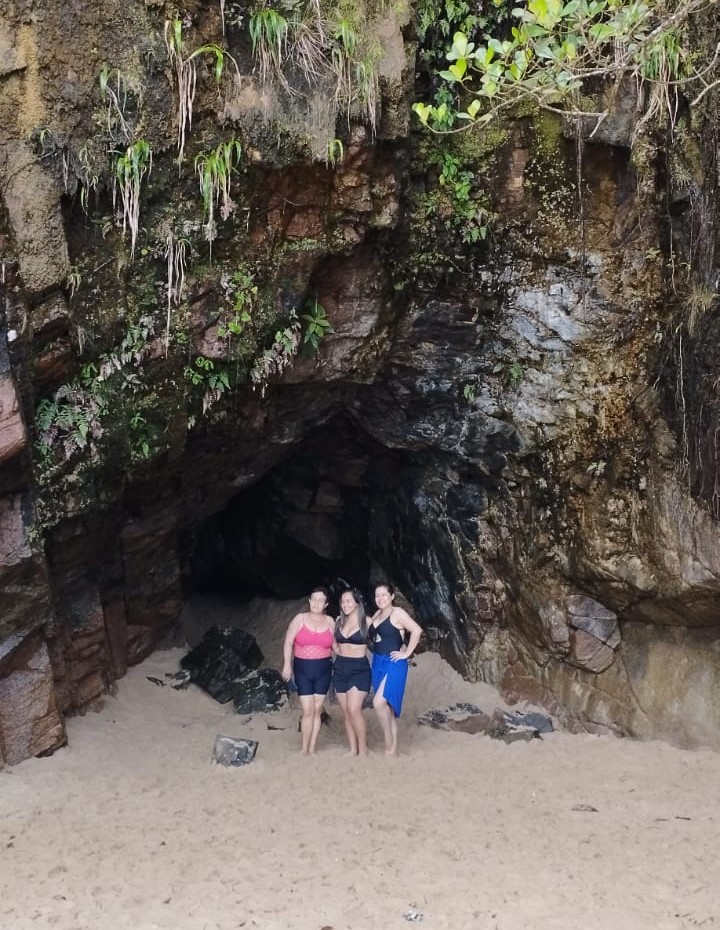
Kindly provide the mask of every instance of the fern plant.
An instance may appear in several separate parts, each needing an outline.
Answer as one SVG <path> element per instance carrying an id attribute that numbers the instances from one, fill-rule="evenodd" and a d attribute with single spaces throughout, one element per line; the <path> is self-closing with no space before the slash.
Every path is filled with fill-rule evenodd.
<path id="1" fill-rule="evenodd" d="M 152 148 L 146 140 L 138 140 L 129 146 L 124 153 L 117 156 L 113 180 L 113 207 L 116 207 L 117 193 L 119 189 L 122 207 L 123 234 L 130 228 L 131 244 L 131 259 L 134 255 L 139 227 L 140 197 L 142 181 L 152 168 Z"/>
<path id="2" fill-rule="evenodd" d="M 287 326 L 276 331 L 272 345 L 266 349 L 255 359 L 250 374 L 250 378 L 254 390 L 259 390 L 262 398 L 264 398 L 270 379 L 275 375 L 279 375 L 290 365 L 297 354 L 301 338 L 301 325 L 296 313 L 292 310 Z"/>
<path id="3" fill-rule="evenodd" d="M 212 257 L 212 243 L 216 237 L 215 208 L 219 204 L 221 217 L 226 220 L 236 207 L 230 197 L 232 177 L 241 159 L 242 153 L 241 143 L 235 138 L 219 145 L 213 151 L 199 154 L 195 160 L 195 169 L 198 176 L 201 195 L 203 203 L 205 237 L 210 245 L 210 253 Z"/>
<path id="4" fill-rule="evenodd" d="M 120 70 L 104 65 L 101 70 L 99 78 L 99 83 L 101 95 L 107 106 L 106 115 L 106 126 L 109 136 L 125 143 L 129 142 L 130 136 L 130 128 L 125 113 L 127 103 L 128 89 L 127 80 Z"/>
<path id="5" fill-rule="evenodd" d="M 167 357 L 169 349 L 172 309 L 173 305 L 178 306 L 182 299 L 185 280 L 185 271 L 187 259 L 187 251 L 190 245 L 189 241 L 183 237 L 177 238 L 171 230 L 166 237 L 166 247 L 165 254 L 167 265 L 167 303 L 165 341 L 165 356 Z"/>
<path id="6" fill-rule="evenodd" d="M 276 76 L 283 81 L 282 72 L 282 66 L 286 56 L 286 49 L 288 34 L 288 21 L 281 13 L 270 7 L 263 7 L 252 13 L 249 22 L 249 28 L 253 53 L 258 60 L 261 78 L 264 82 L 269 81 L 271 77 Z"/>
<path id="7" fill-rule="evenodd" d="M 332 98 L 336 110 L 364 119 L 375 133 L 379 106 L 378 63 L 381 53 L 380 47 L 355 8 L 350 3 L 324 4 L 317 0 L 301 0 L 292 4 L 280 5 L 283 12 L 265 2 L 251 14 L 249 25 L 253 53 L 257 61 L 260 78 L 264 83 L 275 79 L 287 92 L 297 93 L 289 84 L 286 72 L 300 74 L 310 86 L 323 86 L 329 82 L 334 86 Z"/>
<path id="8" fill-rule="evenodd" d="M 178 94 L 178 165 L 181 166 L 183 160 L 186 136 L 192 125 L 192 115 L 197 83 L 197 72 L 198 62 L 205 56 L 209 56 L 214 62 L 214 73 L 216 84 L 220 84 L 227 60 L 232 63 L 239 74 L 235 60 L 229 53 L 214 43 L 205 44 L 186 55 L 182 19 L 176 19 L 165 21 L 164 35 L 168 57 L 176 78 Z"/>

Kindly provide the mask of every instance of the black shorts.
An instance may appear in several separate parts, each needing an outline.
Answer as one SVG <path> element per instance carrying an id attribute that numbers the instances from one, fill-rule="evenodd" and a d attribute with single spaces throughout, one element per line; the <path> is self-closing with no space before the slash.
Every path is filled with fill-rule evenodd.
<path id="1" fill-rule="evenodd" d="M 293 664 L 294 679 L 299 696 L 320 695 L 326 695 L 329 690 L 332 676 L 332 661 L 330 657 L 322 659 L 303 659 L 295 657 Z"/>
<path id="2" fill-rule="evenodd" d="M 351 657 L 336 656 L 334 663 L 333 683 L 336 693 L 345 693 L 355 687 L 359 691 L 367 694 L 370 690 L 371 678 L 369 661 L 364 657 L 355 658 Z"/>

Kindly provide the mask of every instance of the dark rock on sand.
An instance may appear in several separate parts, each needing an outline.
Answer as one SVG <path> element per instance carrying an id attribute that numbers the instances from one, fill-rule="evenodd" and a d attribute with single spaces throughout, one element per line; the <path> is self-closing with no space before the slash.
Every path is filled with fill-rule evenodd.
<path id="1" fill-rule="evenodd" d="M 245 631 L 226 627 L 213 627 L 205 633 L 201 641 L 181 659 L 181 668 L 189 672 L 191 681 L 201 687 L 216 700 L 224 704 L 234 698 L 238 683 L 246 676 L 260 666 L 263 660 L 263 655 L 254 637 Z"/>
<path id="2" fill-rule="evenodd" d="M 553 731 L 552 720 L 542 713 L 528 713 L 508 712 L 498 708 L 490 716 L 474 705 L 466 703 L 460 703 L 443 710 L 431 710 L 417 719 L 419 723 L 436 728 L 471 733 L 481 733 L 508 743 L 519 741 L 528 741 L 534 738 L 541 738 L 541 733 Z"/>
<path id="3" fill-rule="evenodd" d="M 287 686 L 277 669 L 264 668 L 249 673 L 233 684 L 233 703 L 235 711 L 240 714 L 247 714 L 277 710 L 287 699 Z"/>

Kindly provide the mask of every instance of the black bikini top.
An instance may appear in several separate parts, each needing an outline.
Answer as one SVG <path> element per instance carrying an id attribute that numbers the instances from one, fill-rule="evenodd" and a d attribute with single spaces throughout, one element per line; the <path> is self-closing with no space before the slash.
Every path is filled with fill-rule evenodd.
<path id="1" fill-rule="evenodd" d="M 360 629 L 357 630 L 348 637 L 344 636 L 340 628 L 337 628 L 335 634 L 335 641 L 340 644 L 362 645 L 366 645 L 366 639 L 363 635 Z"/>

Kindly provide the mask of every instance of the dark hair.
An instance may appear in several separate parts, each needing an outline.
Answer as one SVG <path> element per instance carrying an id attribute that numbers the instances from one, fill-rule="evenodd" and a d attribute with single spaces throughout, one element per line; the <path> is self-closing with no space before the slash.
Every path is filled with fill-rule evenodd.
<path id="1" fill-rule="evenodd" d="M 311 590 L 310 595 L 311 596 L 316 593 L 322 593 L 325 597 L 327 602 L 329 599 L 329 594 L 326 588 L 322 586 L 316 586 Z"/>
<path id="2" fill-rule="evenodd" d="M 385 587 L 390 595 L 395 595 L 395 590 L 393 585 L 385 581 L 381 581 L 375 585 L 375 589 L 381 587 Z"/>
<path id="3" fill-rule="evenodd" d="M 364 600 L 362 593 L 356 588 L 351 587 L 344 590 L 340 593 L 339 602 L 343 595 L 347 593 L 351 594 L 357 605 L 358 617 L 358 624 L 364 642 L 368 642 L 368 630 L 367 617 Z M 336 622 L 335 633 L 342 632 L 345 623 L 346 617 L 341 610 Z"/>

